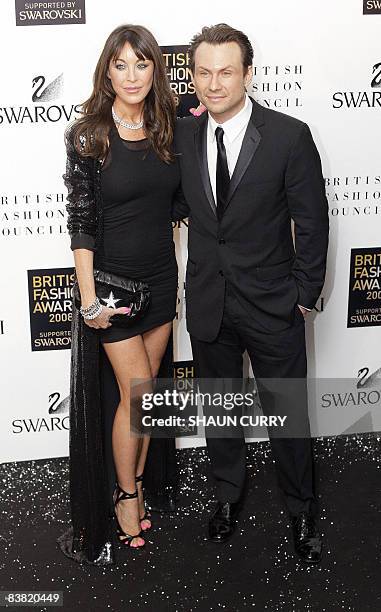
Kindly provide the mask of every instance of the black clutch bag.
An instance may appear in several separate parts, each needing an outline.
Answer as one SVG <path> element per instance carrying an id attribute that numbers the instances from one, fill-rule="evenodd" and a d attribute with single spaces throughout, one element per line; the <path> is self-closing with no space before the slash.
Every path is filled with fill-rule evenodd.
<path id="1" fill-rule="evenodd" d="M 112 315 L 109 320 L 113 325 L 124 328 L 129 327 L 135 322 L 143 317 L 150 303 L 150 292 L 148 284 L 141 281 L 129 279 L 104 271 L 94 269 L 94 276 L 96 296 L 99 298 L 101 304 L 110 308 L 115 308 L 124 307 L 129 311 L 125 314 L 120 314 Z M 79 309 L 81 305 L 81 300 L 77 279 L 73 286 L 73 293 L 75 306 Z"/>

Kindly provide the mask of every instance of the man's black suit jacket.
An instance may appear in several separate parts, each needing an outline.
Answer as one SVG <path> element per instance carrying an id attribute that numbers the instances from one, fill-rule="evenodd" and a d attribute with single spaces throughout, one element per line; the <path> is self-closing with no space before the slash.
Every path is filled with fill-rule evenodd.
<path id="1" fill-rule="evenodd" d="M 311 309 L 315 305 L 324 284 L 329 229 L 328 209 L 319 154 L 306 124 L 290 116 L 265 108 L 252 100 L 252 112 L 235 169 L 231 178 L 228 199 L 221 221 L 217 219 L 215 203 L 210 182 L 207 161 L 207 113 L 178 120 L 175 137 L 175 149 L 180 163 L 183 196 L 174 203 L 173 219 L 189 217 L 188 258 L 186 278 L 187 331 L 201 341 L 213 341 L 217 336 L 222 318 L 224 302 L 225 280 L 230 283 L 242 304 L 261 328 L 270 332 L 283 330 L 293 324 L 298 304 Z M 292 235 L 291 218 L 294 222 L 295 248 Z"/>

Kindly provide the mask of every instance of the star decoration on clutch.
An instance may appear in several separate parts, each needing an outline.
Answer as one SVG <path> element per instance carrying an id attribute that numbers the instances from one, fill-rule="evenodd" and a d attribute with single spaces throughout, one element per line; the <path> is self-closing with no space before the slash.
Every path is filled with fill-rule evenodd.
<path id="1" fill-rule="evenodd" d="M 108 297 L 109 298 L 102 298 L 102 301 L 104 301 L 107 307 L 115 309 L 116 307 L 117 302 L 121 301 L 121 299 L 115 299 L 114 296 L 113 292 L 111 291 Z"/>

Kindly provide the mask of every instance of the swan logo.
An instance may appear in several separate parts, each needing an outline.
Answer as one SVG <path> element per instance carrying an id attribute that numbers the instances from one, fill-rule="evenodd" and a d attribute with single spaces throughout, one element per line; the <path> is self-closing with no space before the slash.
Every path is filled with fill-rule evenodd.
<path id="1" fill-rule="evenodd" d="M 49 404 L 48 413 L 56 415 L 57 414 L 65 414 L 69 412 L 70 395 L 66 397 L 60 401 L 61 397 L 60 392 L 55 392 L 49 395 Z"/>
<path id="2" fill-rule="evenodd" d="M 16 0 L 15 4 L 16 12 L 16 26 L 51 25 L 82 24 L 86 23 L 85 6 L 85 0 L 62 0 L 58 2 L 25 2 L 25 0 Z"/>
<path id="3" fill-rule="evenodd" d="M 26 419 L 15 419 L 12 423 L 13 433 L 43 433 L 57 431 L 69 431 L 69 404 L 70 400 L 69 396 L 61 400 L 61 395 L 59 392 L 55 392 L 49 395 L 49 402 L 48 413 L 49 417 L 39 417 L 34 419 L 30 418 Z"/>
<path id="4" fill-rule="evenodd" d="M 346 108 L 350 109 L 365 108 L 381 108 L 381 91 L 376 91 L 381 89 L 381 62 L 379 61 L 373 65 L 370 77 L 370 91 L 345 91 L 335 92 L 332 97 L 332 105 L 334 109 L 341 109 Z"/>
<path id="5" fill-rule="evenodd" d="M 371 86 L 373 88 L 380 88 L 381 90 L 381 62 L 377 62 L 373 67 Z"/>
<path id="6" fill-rule="evenodd" d="M 372 15 L 381 14 L 381 0 L 363 0 L 363 14 L 366 15 Z"/>
<path id="7" fill-rule="evenodd" d="M 368 367 L 362 367 L 358 372 L 358 376 L 357 389 L 361 389 L 364 388 L 368 389 L 373 387 L 377 384 L 381 384 L 381 367 L 369 374 L 370 370 Z"/>
<path id="8" fill-rule="evenodd" d="M 60 97 L 62 93 L 63 87 L 63 73 L 62 73 L 53 80 L 53 81 L 45 86 L 46 80 L 44 76 L 42 75 L 37 76 L 32 79 L 32 87 L 34 90 L 32 96 L 32 102 L 44 102 L 54 100 Z"/>
<path id="9" fill-rule="evenodd" d="M 81 112 L 81 105 L 71 104 L 72 105 L 60 104 L 51 104 L 49 103 L 62 97 L 64 80 L 63 72 L 50 81 L 43 75 L 39 75 L 32 78 L 32 98 L 33 106 L 20 106 L 0 107 L 0 125 L 5 124 L 22 124 L 26 123 L 30 124 L 55 123 L 63 121 L 69 122 L 76 118 Z"/>

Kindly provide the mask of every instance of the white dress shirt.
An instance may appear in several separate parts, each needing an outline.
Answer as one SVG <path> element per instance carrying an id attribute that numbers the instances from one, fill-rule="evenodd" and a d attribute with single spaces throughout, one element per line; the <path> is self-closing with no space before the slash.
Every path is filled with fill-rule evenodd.
<path id="1" fill-rule="evenodd" d="M 230 177 L 232 176 L 241 148 L 245 132 L 252 113 L 252 104 L 247 94 L 245 94 L 245 105 L 235 116 L 222 124 L 218 124 L 209 113 L 208 120 L 207 147 L 207 157 L 210 181 L 215 201 L 216 203 L 216 178 L 217 156 L 217 146 L 215 133 L 216 127 L 221 127 L 224 131 L 223 141 L 226 151 L 228 168 Z"/>
<path id="2" fill-rule="evenodd" d="M 217 202 L 216 193 L 217 146 L 215 131 L 217 127 L 221 127 L 224 131 L 223 140 L 226 151 L 229 174 L 231 178 L 235 168 L 241 148 L 246 129 L 252 113 L 252 104 L 247 94 L 245 94 L 245 103 L 243 108 L 233 117 L 222 124 L 218 124 L 209 113 L 208 118 L 207 149 L 207 158 L 210 181 L 215 202 Z M 305 309 L 311 312 L 311 309 Z"/>

